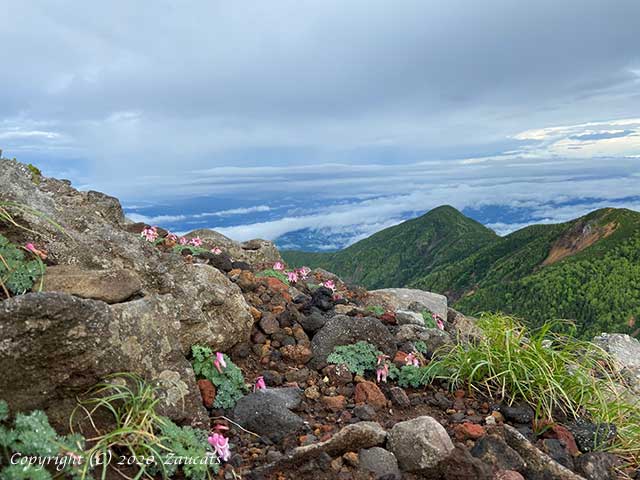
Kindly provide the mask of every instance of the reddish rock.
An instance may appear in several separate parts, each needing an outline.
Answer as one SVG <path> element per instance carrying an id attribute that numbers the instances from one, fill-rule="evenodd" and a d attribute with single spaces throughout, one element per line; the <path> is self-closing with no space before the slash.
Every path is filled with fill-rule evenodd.
<path id="1" fill-rule="evenodd" d="M 288 286 L 276 278 L 272 277 L 264 277 L 263 280 L 266 284 L 269 289 L 280 294 L 286 301 L 290 302 L 292 299 L 288 292 Z"/>
<path id="2" fill-rule="evenodd" d="M 281 348 L 280 351 L 282 355 L 285 360 L 289 360 L 298 364 L 305 364 L 311 359 L 312 355 L 311 349 L 303 345 L 288 345 Z"/>
<path id="3" fill-rule="evenodd" d="M 250 292 L 255 290 L 257 286 L 255 277 L 252 272 L 246 271 L 241 271 L 238 275 L 236 282 L 236 284 L 240 287 L 243 292 Z"/>
<path id="4" fill-rule="evenodd" d="M 285 307 L 282 305 L 276 305 L 271 308 L 271 312 L 276 315 L 278 315 L 284 312 L 285 311 Z"/>
<path id="5" fill-rule="evenodd" d="M 385 396 L 378 386 L 374 383 L 369 381 L 363 381 L 365 382 L 358 383 L 355 388 L 354 396 L 356 404 L 367 404 L 379 409 L 387 407 L 387 400 Z"/>
<path id="6" fill-rule="evenodd" d="M 197 382 L 200 392 L 204 406 L 208 408 L 212 408 L 216 395 L 216 389 L 210 380 L 202 379 Z"/>
<path id="7" fill-rule="evenodd" d="M 402 351 L 397 351 L 393 359 L 393 363 L 400 367 L 406 365 L 406 359 L 408 355 L 408 354 Z"/>
<path id="8" fill-rule="evenodd" d="M 462 441 L 470 439 L 475 441 L 485 435 L 485 429 L 480 425 L 469 422 L 464 422 L 466 423 L 459 424 L 455 426 L 454 431 L 455 436 L 458 441 Z"/>
<path id="9" fill-rule="evenodd" d="M 573 456 L 578 456 L 580 452 L 577 446 L 576 442 L 572 433 L 565 427 L 561 425 L 556 424 L 551 427 L 551 429 L 546 432 L 544 436 L 548 438 L 555 438 L 563 443 L 567 451 Z"/>
<path id="10" fill-rule="evenodd" d="M 342 364 L 336 365 L 330 365 L 326 367 L 321 372 L 328 377 L 330 384 L 343 385 L 352 382 L 353 376 L 346 365 Z"/>
<path id="11" fill-rule="evenodd" d="M 336 412 L 343 410 L 346 406 L 346 399 L 343 395 L 333 396 L 334 397 L 327 396 L 323 396 L 321 400 L 324 405 L 330 410 Z"/>
<path id="12" fill-rule="evenodd" d="M 385 312 L 384 314 L 380 316 L 380 320 L 384 323 L 392 325 L 396 325 L 397 323 L 395 313 L 391 312 Z"/>

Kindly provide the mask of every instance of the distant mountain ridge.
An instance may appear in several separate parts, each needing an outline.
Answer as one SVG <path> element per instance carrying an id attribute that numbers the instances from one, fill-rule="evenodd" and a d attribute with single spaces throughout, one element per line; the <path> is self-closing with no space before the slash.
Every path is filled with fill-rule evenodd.
<path id="1" fill-rule="evenodd" d="M 346 280 L 370 288 L 409 286 L 446 294 L 456 307 L 469 314 L 487 310 L 498 310 L 522 316 L 535 325 L 556 318 L 576 320 L 579 334 L 584 336 L 612 330 L 638 335 L 636 320 L 640 315 L 640 213 L 625 209 L 604 208 L 566 223 L 547 225 L 532 225 L 502 237 L 450 206 L 441 206 L 422 216 L 381 231 L 338 252 L 330 253 L 282 252 L 284 259 L 290 264 L 324 268 L 336 273 Z"/>

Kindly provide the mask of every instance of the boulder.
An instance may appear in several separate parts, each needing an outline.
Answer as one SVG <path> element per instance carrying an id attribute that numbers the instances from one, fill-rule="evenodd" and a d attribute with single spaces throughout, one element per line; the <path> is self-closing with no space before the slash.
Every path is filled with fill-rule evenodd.
<path id="1" fill-rule="evenodd" d="M 283 261 L 277 248 L 272 242 L 266 240 L 258 239 L 251 240 L 241 243 L 233 240 L 215 231 L 207 229 L 197 229 L 185 235 L 188 238 L 199 237 L 204 241 L 206 245 L 212 247 L 216 246 L 222 249 L 233 261 L 240 262 L 245 262 L 250 265 L 271 265 L 277 262 Z"/>
<path id="2" fill-rule="evenodd" d="M 401 469 L 410 472 L 417 472 L 436 469 L 439 463 L 447 458 L 454 449 L 453 445 L 446 431 L 434 418 L 427 416 L 422 416 L 406 421 L 396 423 L 388 434 L 388 448 L 397 458 Z"/>
<path id="3" fill-rule="evenodd" d="M 612 454 L 604 452 L 591 452 L 578 456 L 575 461 L 576 471 L 584 476 L 588 480 L 615 480 L 619 478 L 616 471 L 616 467 L 622 466 L 622 462 L 620 458 Z"/>
<path id="4" fill-rule="evenodd" d="M 286 436 L 296 432 L 303 428 L 305 424 L 302 418 L 290 411 L 299 400 L 292 399 L 289 392 L 283 395 L 274 392 L 280 389 L 269 389 L 258 391 L 243 397 L 238 401 L 233 411 L 234 420 L 247 429 L 267 438 L 276 443 L 280 441 Z"/>
<path id="5" fill-rule="evenodd" d="M 399 469 L 397 460 L 394 454 L 380 447 L 374 447 L 360 450 L 359 455 L 359 469 L 366 474 L 372 475 L 374 479 L 396 480 L 401 478 L 401 474 Z"/>
<path id="6" fill-rule="evenodd" d="M 443 319 L 447 319 L 447 298 L 443 295 L 416 289 L 402 288 L 388 288 L 369 292 L 369 297 L 367 301 L 368 305 L 385 305 L 389 309 L 394 311 L 401 310 L 409 310 L 409 306 L 415 302 L 424 305 L 429 311 L 438 315 Z"/>
<path id="7" fill-rule="evenodd" d="M 82 298 L 100 300 L 110 304 L 124 302 L 140 292 L 142 288 L 141 282 L 136 273 L 125 269 L 97 270 L 90 270 L 71 265 L 48 266 L 44 279 L 42 291 L 54 291 L 67 293 Z"/>
<path id="8" fill-rule="evenodd" d="M 507 470 L 523 472 L 525 468 L 525 463 L 517 452 L 507 445 L 505 441 L 500 437 L 496 435 L 488 435 L 479 439 L 471 450 L 471 454 L 497 470 Z"/>
<path id="9" fill-rule="evenodd" d="M 473 317 L 467 316 L 449 307 L 446 319 L 448 320 L 446 325 L 450 334 L 457 342 L 468 343 L 477 341 L 483 337 L 482 330 L 477 325 L 477 319 Z"/>
<path id="10" fill-rule="evenodd" d="M 359 341 L 365 341 L 374 345 L 392 358 L 396 351 L 394 338 L 380 320 L 370 317 L 358 318 L 336 315 L 329 320 L 314 336 L 311 343 L 313 355 L 311 362 L 312 367 L 318 369 L 326 365 L 326 359 L 336 346 L 353 344 Z"/>
<path id="11" fill-rule="evenodd" d="M 423 341 L 425 344 L 429 353 L 432 353 L 446 346 L 453 346 L 452 340 L 449 334 L 445 331 L 434 328 L 428 328 L 423 326 L 412 324 L 406 324 L 401 326 L 397 329 L 395 337 L 398 344 L 409 342 Z"/>
<path id="12" fill-rule="evenodd" d="M 625 334 L 613 333 L 615 334 L 604 333 L 595 337 L 593 341 L 611 355 L 621 368 L 621 372 L 629 384 L 636 394 L 640 394 L 640 341 Z"/>
<path id="13" fill-rule="evenodd" d="M 68 417 L 76 404 L 76 395 L 95 384 L 107 375 L 120 372 L 134 372 L 160 386 L 160 412 L 177 421 L 205 425 L 208 421 L 191 366 L 184 356 L 179 340 L 178 324 L 164 320 L 169 312 L 165 303 L 156 296 L 110 306 L 104 302 L 80 298 L 63 293 L 29 293 L 0 302 L 0 388 L 3 397 L 13 411 L 27 411 L 40 408 L 48 413 L 53 425 L 64 429 L 68 428 Z"/>

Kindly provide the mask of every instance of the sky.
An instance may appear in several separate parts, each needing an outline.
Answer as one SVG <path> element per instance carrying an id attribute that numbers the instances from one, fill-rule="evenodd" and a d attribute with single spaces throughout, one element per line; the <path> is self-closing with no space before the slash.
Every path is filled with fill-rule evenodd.
<path id="1" fill-rule="evenodd" d="M 504 235 L 527 224 L 565 221 L 606 205 L 640 210 L 640 3 L 636 0 L 536 0 L 346 1 L 342 0 L 137 2 L 115 0 L 90 4 L 67 1 L 0 2 L 0 66 L 0 145 L 4 156 L 37 165 L 46 175 L 70 179 L 77 188 L 98 190 L 120 197 L 128 217 L 184 232 L 197 228 L 212 228 L 240 241 L 257 237 L 276 240 L 281 247 L 317 250 L 337 249 L 442 204 L 450 204 Z"/>

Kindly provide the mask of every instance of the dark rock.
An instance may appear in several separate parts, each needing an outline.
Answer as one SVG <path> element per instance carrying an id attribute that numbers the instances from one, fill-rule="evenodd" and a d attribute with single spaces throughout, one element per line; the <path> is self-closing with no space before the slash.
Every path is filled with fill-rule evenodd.
<path id="1" fill-rule="evenodd" d="M 378 319 L 370 317 L 361 318 L 336 315 L 329 320 L 316 334 L 312 340 L 313 357 L 311 363 L 314 368 L 322 368 L 326 363 L 326 359 L 336 346 L 352 344 L 361 341 L 369 342 L 391 357 L 395 354 L 395 342 L 388 330 Z"/>
<path id="2" fill-rule="evenodd" d="M 315 307 L 322 311 L 327 311 L 331 310 L 334 306 L 333 295 L 333 291 L 325 287 L 321 286 L 313 291 L 310 300 L 305 304 L 302 311 L 306 313 L 310 312 L 313 307 Z"/>
<path id="3" fill-rule="evenodd" d="M 288 382 L 293 382 L 298 383 L 299 386 L 305 384 L 310 375 L 310 372 L 308 368 L 303 368 L 301 369 L 297 369 L 291 370 L 285 373 L 285 377 Z"/>
<path id="4" fill-rule="evenodd" d="M 530 424 L 534 421 L 535 414 L 533 410 L 530 406 L 525 404 L 517 405 L 512 405 L 502 404 L 499 410 L 503 415 L 505 419 L 514 423 L 523 424 Z"/>
<path id="5" fill-rule="evenodd" d="M 233 269 L 232 262 L 229 256 L 223 253 L 219 254 L 213 254 L 215 253 L 204 251 L 206 252 L 201 252 L 196 255 L 197 257 L 206 259 L 210 265 L 219 270 L 226 273 L 231 271 Z"/>
<path id="6" fill-rule="evenodd" d="M 398 480 L 402 477 L 394 454 L 380 447 L 374 447 L 367 449 L 362 449 L 359 453 L 359 469 L 364 472 L 372 475 L 374 479 L 379 480 L 383 479 L 390 480 Z"/>
<path id="7" fill-rule="evenodd" d="M 366 420 L 365 421 L 374 419 L 376 415 L 376 410 L 370 405 L 365 404 L 363 405 L 359 405 L 355 406 L 352 413 L 362 420 Z"/>
<path id="8" fill-rule="evenodd" d="M 473 457 L 466 448 L 456 446 L 452 453 L 438 465 L 438 470 L 444 479 L 463 479 L 486 480 L 493 480 L 494 477 L 492 469 L 477 458 Z"/>
<path id="9" fill-rule="evenodd" d="M 622 460 L 613 454 L 602 452 L 588 452 L 576 458 L 575 463 L 576 471 L 582 475 L 588 480 L 616 480 L 618 477 L 616 473 L 615 467 L 622 465 Z"/>
<path id="10" fill-rule="evenodd" d="M 265 334 L 270 335 L 275 333 L 279 331 L 280 326 L 275 316 L 272 313 L 268 312 L 263 314 L 262 318 L 259 323 L 261 328 Z"/>
<path id="11" fill-rule="evenodd" d="M 571 470 L 574 470 L 574 463 L 573 458 L 568 452 L 560 441 L 556 439 L 543 439 L 542 442 L 542 450 L 546 453 L 557 462 Z"/>
<path id="12" fill-rule="evenodd" d="M 602 447 L 609 445 L 615 438 L 618 432 L 614 424 L 595 424 L 581 418 L 568 424 L 567 427 L 573 435 L 577 445 L 581 452 L 590 452 Z"/>
<path id="13" fill-rule="evenodd" d="M 314 308 L 309 314 L 300 318 L 299 321 L 300 324 L 307 333 L 311 335 L 319 330 L 326 324 L 327 320 L 319 310 Z"/>
<path id="14" fill-rule="evenodd" d="M 287 398 L 289 394 L 282 395 L 275 393 L 277 389 L 267 389 L 247 395 L 238 401 L 233 411 L 234 420 L 247 429 L 263 436 L 276 443 L 280 442 L 285 436 L 300 431 L 306 423 L 289 409 L 299 404 L 299 400 Z"/>
<path id="15" fill-rule="evenodd" d="M 252 270 L 252 268 L 250 264 L 246 262 L 240 261 L 233 261 L 232 264 L 232 269 L 246 270 L 248 271 Z"/>
<path id="16" fill-rule="evenodd" d="M 411 406 L 411 403 L 405 391 L 400 387 L 395 386 L 390 389 L 390 395 L 392 403 L 400 408 L 407 408 Z"/>
<path id="17" fill-rule="evenodd" d="M 429 403 L 433 405 L 437 406 L 443 410 L 448 410 L 453 406 L 453 402 L 444 394 L 440 392 L 436 392 L 433 398 L 429 398 Z"/>
<path id="18" fill-rule="evenodd" d="M 514 470 L 523 473 L 525 466 L 524 462 L 518 453 L 506 444 L 502 438 L 496 435 L 488 435 L 479 439 L 471 450 L 471 454 L 498 470 Z"/>
<path id="19" fill-rule="evenodd" d="M 272 387 L 279 386 L 283 384 L 283 376 L 279 372 L 272 370 L 269 370 L 262 372 L 262 376 L 267 386 Z"/>

